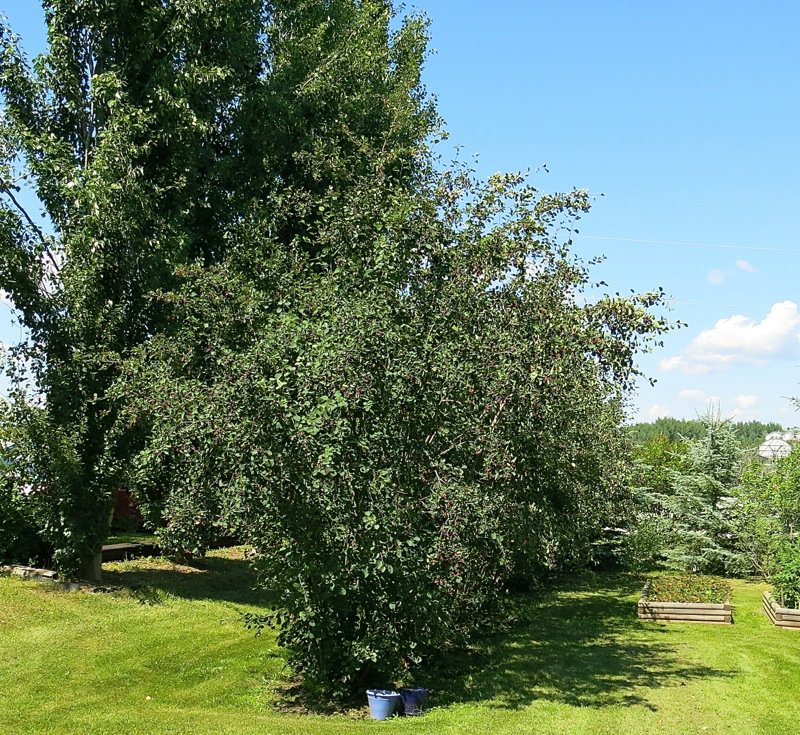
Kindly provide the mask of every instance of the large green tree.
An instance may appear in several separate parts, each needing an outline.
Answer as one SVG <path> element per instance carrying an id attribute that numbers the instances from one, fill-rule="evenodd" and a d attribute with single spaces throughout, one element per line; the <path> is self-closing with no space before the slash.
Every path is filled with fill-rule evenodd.
<path id="1" fill-rule="evenodd" d="M 334 693 L 406 671 L 424 655 L 460 640 L 488 619 L 510 578 L 535 579 L 545 571 L 581 562 L 626 491 L 621 423 L 625 398 L 637 373 L 634 356 L 668 325 L 651 314 L 662 293 L 587 299 L 588 268 L 571 255 L 569 234 L 590 203 L 585 191 L 545 195 L 514 175 L 477 182 L 465 170 L 439 171 L 428 143 L 438 121 L 419 81 L 426 45 L 425 24 L 414 18 L 393 25 L 391 3 L 374 0 L 189 2 L 75 0 L 47 3 L 51 52 L 30 68 L 6 28 L 1 82 L 5 97 L 6 209 L 0 286 L 10 291 L 32 333 L 27 355 L 46 402 L 37 410 L 22 408 L 36 486 L 52 503 L 49 529 L 62 570 L 77 572 L 90 568 L 106 529 L 111 489 L 128 481 L 151 519 L 165 522 L 161 540 L 176 551 L 202 551 L 220 530 L 235 530 L 259 552 L 263 582 L 280 594 L 274 622 L 307 679 Z M 25 170 L 49 212 L 48 236 L 15 205 L 13 176 Z M 45 278 L 46 261 L 59 269 Z"/>
<path id="2" fill-rule="evenodd" d="M 585 192 L 544 196 L 516 177 L 497 177 L 481 185 L 462 172 L 439 174 L 431 169 L 429 179 L 398 196 L 386 198 L 369 175 L 351 190 L 333 190 L 319 205 L 327 213 L 316 228 L 317 255 L 305 261 L 270 242 L 266 224 L 259 229 L 258 278 L 252 275 L 252 259 L 231 258 L 211 269 L 194 269 L 181 290 L 160 297 L 172 308 L 176 329 L 155 337 L 133 355 L 116 390 L 127 408 L 122 425 L 147 426 L 148 441 L 134 461 L 135 488 L 168 523 L 161 536 L 165 546 L 201 552 L 217 526 L 235 530 L 259 551 L 263 583 L 281 595 L 274 622 L 297 670 L 330 692 L 393 679 L 425 655 L 459 641 L 488 619 L 511 578 L 534 580 L 547 572 L 586 560 L 591 546 L 626 495 L 621 402 L 634 376 L 634 351 L 666 326 L 648 313 L 661 294 L 606 299 L 584 306 L 577 297 L 589 277 L 557 235 L 589 206 Z"/>
<path id="3" fill-rule="evenodd" d="M 389 31 L 390 6 L 381 0 L 281 1 L 139 0 L 51 0 L 45 3 L 49 51 L 30 64 L 11 29 L 2 25 L 0 156 L 0 190 L 5 198 L 0 214 L 0 287 L 10 293 L 30 337 L 22 352 L 35 388 L 47 398 L 41 411 L 17 402 L 16 424 L 25 426 L 17 446 L 29 455 L 30 482 L 46 490 L 51 510 L 46 531 L 56 547 L 56 563 L 64 573 L 98 576 L 99 547 L 106 533 L 112 491 L 123 479 L 124 461 L 137 437 L 136 432 L 109 432 L 118 412 L 108 393 L 128 352 L 165 328 L 162 303 L 149 297 L 156 290 L 169 291 L 182 280 L 176 269 L 183 264 L 214 265 L 255 235 L 248 224 L 257 210 L 259 224 L 269 221 L 269 240 L 325 266 L 314 254 L 318 196 L 366 175 L 380 175 L 385 189 L 414 180 L 417 153 L 434 122 L 433 109 L 425 102 L 418 79 L 426 37 L 421 23 L 411 18 L 396 32 Z M 31 187 L 44 207 L 45 223 L 22 206 L 19 186 Z M 260 266 L 250 252 L 241 254 L 256 272 Z"/>

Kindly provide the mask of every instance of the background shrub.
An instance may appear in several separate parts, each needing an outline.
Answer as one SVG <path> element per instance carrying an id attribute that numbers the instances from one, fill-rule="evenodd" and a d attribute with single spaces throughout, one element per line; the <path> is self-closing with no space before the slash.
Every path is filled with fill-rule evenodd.
<path id="1" fill-rule="evenodd" d="M 772 581 L 776 595 L 780 602 L 787 607 L 796 608 L 800 607 L 800 544 L 796 541 L 784 545 L 782 549 L 777 553 L 777 570 L 772 576 Z"/>
<path id="2" fill-rule="evenodd" d="M 0 521 L 0 562 L 40 566 L 48 566 L 52 559 L 52 550 L 42 537 L 41 530 L 41 520 L 37 515 L 37 505 L 35 496 L 20 491 L 13 483 L 7 472 L 0 469 Z"/>

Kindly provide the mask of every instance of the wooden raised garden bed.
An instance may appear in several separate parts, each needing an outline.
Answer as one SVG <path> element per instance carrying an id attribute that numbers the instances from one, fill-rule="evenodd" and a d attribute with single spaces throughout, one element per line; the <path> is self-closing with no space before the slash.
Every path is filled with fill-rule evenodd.
<path id="1" fill-rule="evenodd" d="M 637 615 L 639 619 L 650 621 L 702 623 L 709 624 L 733 624 L 733 613 L 728 592 L 716 599 L 724 599 L 724 602 L 717 602 L 704 599 L 704 595 L 687 594 L 691 601 L 671 600 L 663 599 L 663 589 L 660 596 L 655 593 L 651 593 L 651 582 L 647 583 L 637 606 Z M 685 580 L 679 580 L 677 585 L 673 582 L 667 582 L 667 589 L 671 586 L 685 589 L 687 585 Z M 695 585 L 695 579 L 688 577 L 688 587 Z M 700 587 L 702 587 L 703 578 L 697 578 L 701 581 Z M 697 596 L 701 599 L 690 599 Z"/>
<path id="2" fill-rule="evenodd" d="M 643 620 L 704 623 L 717 624 L 729 624 L 733 622 L 731 605 L 727 603 L 693 603 L 649 601 L 643 598 L 638 602 L 638 617 Z"/>
<path id="3" fill-rule="evenodd" d="M 56 572 L 49 570 L 19 565 L 10 565 L 8 566 L 0 566 L 0 574 L 4 574 L 21 577 L 30 580 L 51 584 L 60 588 L 66 591 L 90 590 L 94 589 L 88 582 L 66 581 L 60 580 Z"/>
<path id="4" fill-rule="evenodd" d="M 762 598 L 762 603 L 764 611 L 774 625 L 778 627 L 793 629 L 800 629 L 800 610 L 796 609 L 781 607 L 768 591 L 764 591 Z"/>
<path id="5" fill-rule="evenodd" d="M 104 562 L 128 560 L 145 556 L 154 556 L 161 552 L 157 545 L 150 543 L 136 543 L 125 543 L 107 544 L 102 547 L 102 561 Z"/>

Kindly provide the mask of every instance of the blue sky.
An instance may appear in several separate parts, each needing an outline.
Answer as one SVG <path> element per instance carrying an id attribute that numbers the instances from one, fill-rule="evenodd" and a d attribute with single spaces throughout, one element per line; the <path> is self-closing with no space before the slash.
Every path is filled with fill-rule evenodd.
<path id="1" fill-rule="evenodd" d="M 575 248 L 584 257 L 604 254 L 607 260 L 593 272 L 615 291 L 648 290 L 661 285 L 674 300 L 669 315 L 689 326 L 667 336 L 663 347 L 639 360 L 646 373 L 658 381 L 654 388 L 643 382 L 632 406 L 633 415 L 645 421 L 661 415 L 695 418 L 712 400 L 724 414 L 795 425 L 800 419 L 787 397 L 800 395 L 800 161 L 800 84 L 799 3 L 790 2 L 592 2 L 554 3 L 502 0 L 489 4 L 475 0 L 419 0 L 413 6 L 430 16 L 433 50 L 424 77 L 463 159 L 477 157 L 476 170 L 483 176 L 499 170 L 549 169 L 534 175 L 534 183 L 545 191 L 582 187 L 597 195 L 595 208 L 584 218 Z M 40 12 L 32 0 L 7 0 L 1 5 L 32 51 L 41 47 Z M 20 334 L 9 322 L 9 311 L 0 306 L 0 341 L 12 341 Z"/>

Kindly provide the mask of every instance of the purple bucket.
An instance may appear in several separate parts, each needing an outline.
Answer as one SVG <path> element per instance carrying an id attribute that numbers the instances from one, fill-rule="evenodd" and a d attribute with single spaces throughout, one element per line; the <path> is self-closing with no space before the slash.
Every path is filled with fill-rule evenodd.
<path id="1" fill-rule="evenodd" d="M 429 689 L 425 688 L 405 688 L 400 690 L 400 695 L 403 701 L 404 709 L 406 715 L 418 715 L 422 713 L 422 709 L 427 701 Z"/>

